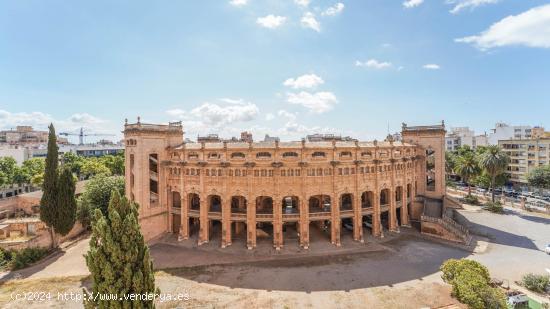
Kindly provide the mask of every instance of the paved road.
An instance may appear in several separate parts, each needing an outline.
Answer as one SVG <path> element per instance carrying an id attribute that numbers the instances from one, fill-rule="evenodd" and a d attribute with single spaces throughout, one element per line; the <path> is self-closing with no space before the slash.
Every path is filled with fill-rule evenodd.
<path id="1" fill-rule="evenodd" d="M 493 276 L 502 279 L 507 279 L 511 281 L 520 280 L 523 274 L 532 272 L 542 274 L 546 273 L 545 268 L 550 269 L 550 256 L 543 252 L 544 248 L 550 241 L 550 217 L 521 211 L 513 209 L 506 209 L 506 213 L 501 215 L 470 210 L 459 210 L 461 214 L 470 221 L 469 227 L 471 231 L 488 237 L 490 242 L 487 252 L 471 257 L 488 266 Z"/>

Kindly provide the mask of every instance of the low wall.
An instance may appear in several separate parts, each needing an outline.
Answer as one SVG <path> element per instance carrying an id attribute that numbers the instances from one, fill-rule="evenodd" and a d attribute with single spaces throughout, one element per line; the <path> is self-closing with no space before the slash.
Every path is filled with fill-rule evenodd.
<path id="1" fill-rule="evenodd" d="M 457 242 L 464 242 L 463 240 L 452 233 L 448 231 L 442 226 L 436 222 L 422 221 L 421 228 L 421 233 L 436 237 L 450 241 Z"/>

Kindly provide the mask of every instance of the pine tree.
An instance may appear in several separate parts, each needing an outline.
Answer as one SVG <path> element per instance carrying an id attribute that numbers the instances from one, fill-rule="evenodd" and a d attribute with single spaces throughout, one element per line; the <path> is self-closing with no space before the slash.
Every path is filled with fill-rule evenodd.
<path id="1" fill-rule="evenodd" d="M 117 191 L 113 190 L 108 209 L 108 213 L 105 217 L 99 209 L 95 210 L 92 225 L 92 234 L 90 242 L 90 248 L 85 258 L 93 280 L 92 287 L 92 295 L 118 295 L 118 300 L 88 300 L 83 303 L 88 308 L 154 308 L 153 300 L 136 300 L 124 299 L 124 295 L 136 294 L 143 295 L 147 293 L 159 293 L 155 287 L 153 267 L 148 248 L 141 233 L 138 221 L 138 205 L 124 197 Z"/>
<path id="2" fill-rule="evenodd" d="M 43 183 L 43 193 L 40 204 L 40 217 L 41 221 L 45 222 L 48 227 L 50 227 L 52 240 L 52 246 L 55 246 L 55 236 L 54 227 L 58 217 L 57 204 L 57 193 L 58 171 L 58 151 L 57 140 L 53 124 L 50 124 L 49 129 L 48 144 L 48 148 L 45 166 L 45 171 Z"/>
<path id="3" fill-rule="evenodd" d="M 76 187 L 75 183 L 75 179 L 71 171 L 68 167 L 65 167 L 59 176 L 57 191 L 57 214 L 58 218 L 55 222 L 54 227 L 55 232 L 63 235 L 67 235 L 73 227 L 76 219 L 76 206 L 75 191 Z"/>

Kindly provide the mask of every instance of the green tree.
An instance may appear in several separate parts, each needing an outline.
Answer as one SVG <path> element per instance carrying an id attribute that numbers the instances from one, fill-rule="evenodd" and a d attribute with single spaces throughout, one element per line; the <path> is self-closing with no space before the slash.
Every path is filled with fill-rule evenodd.
<path id="1" fill-rule="evenodd" d="M 109 169 L 112 175 L 124 175 L 124 158 L 123 154 L 118 154 L 116 155 L 106 155 L 99 158 L 99 161 Z"/>
<path id="2" fill-rule="evenodd" d="M 52 240 L 52 246 L 55 246 L 55 228 L 58 222 L 59 214 L 57 206 L 58 182 L 58 151 L 57 140 L 53 124 L 49 125 L 48 150 L 45 165 L 45 171 L 43 181 L 43 193 L 40 204 L 40 217 L 41 221 L 45 222 L 48 227 L 50 227 Z"/>
<path id="3" fill-rule="evenodd" d="M 33 176 L 32 177 L 30 181 L 30 183 L 34 186 L 38 187 L 42 187 L 43 186 L 44 174 L 45 173 L 41 173 Z"/>
<path id="4" fill-rule="evenodd" d="M 540 188 L 549 189 L 550 189 L 550 165 L 545 165 L 547 166 L 541 166 L 534 169 L 527 175 L 527 178 L 529 185 Z"/>
<path id="5" fill-rule="evenodd" d="M 75 153 L 69 152 L 65 152 L 62 159 L 64 165 L 69 167 L 74 174 L 76 174 L 80 179 L 82 166 L 84 164 L 85 160 L 85 158 L 77 155 Z"/>
<path id="6" fill-rule="evenodd" d="M 36 175 L 44 173 L 45 169 L 45 162 L 44 158 L 32 158 L 23 162 L 22 167 L 31 177 L 31 178 Z"/>
<path id="7" fill-rule="evenodd" d="M 13 184 L 17 168 L 18 168 L 16 160 L 12 157 L 1 157 L 0 160 L 0 173 L 4 174 L 5 181 L 5 185 Z"/>
<path id="8" fill-rule="evenodd" d="M 479 165 L 483 170 L 490 178 L 490 187 L 492 191 L 492 202 L 495 203 L 495 185 L 497 177 L 505 172 L 508 166 L 510 159 L 508 155 L 500 149 L 498 145 L 487 146 L 485 151 L 479 155 Z"/>
<path id="9" fill-rule="evenodd" d="M 457 158 L 455 168 L 455 172 L 460 175 L 463 180 L 468 186 L 468 196 L 471 196 L 471 186 L 470 181 L 474 178 L 480 174 L 481 170 L 478 163 L 476 157 L 473 152 L 465 152 Z"/>
<path id="10" fill-rule="evenodd" d="M 54 227 L 56 232 L 64 236 L 68 234 L 74 226 L 76 214 L 76 207 L 75 190 L 76 188 L 75 183 L 75 179 L 70 169 L 67 167 L 59 174 L 57 202 L 58 219 Z"/>
<path id="11" fill-rule="evenodd" d="M 449 179 L 449 176 L 453 174 L 455 168 L 457 155 L 454 153 L 450 151 L 447 151 L 445 154 L 445 164 L 446 178 Z"/>
<path id="12" fill-rule="evenodd" d="M 90 209 L 92 214 L 95 209 L 99 209 L 105 215 L 107 215 L 107 211 L 112 192 L 117 191 L 120 195 L 124 195 L 125 187 L 124 178 L 119 176 L 111 176 L 99 175 L 92 178 L 86 183 L 84 191 L 79 200 L 79 208 L 84 207 Z"/>
<path id="13" fill-rule="evenodd" d="M 122 297 L 115 300 L 86 300 L 84 304 L 86 308 L 154 308 L 153 300 L 133 300 L 121 298 L 125 295 L 151 293 L 159 293 L 155 286 L 153 265 L 150 259 L 149 250 L 140 231 L 138 220 L 138 205 L 122 196 L 115 190 L 112 195 L 106 217 L 99 209 L 95 210 L 92 225 L 92 233 L 89 252 L 84 256 L 92 278 L 92 291 L 93 295 L 102 294 L 114 294 Z"/>
<path id="14" fill-rule="evenodd" d="M 98 159 L 94 158 L 87 158 L 82 165 L 81 170 L 81 175 L 87 179 L 94 176 L 99 175 L 107 175 L 107 176 L 111 175 L 111 173 L 110 169 L 100 162 Z"/>

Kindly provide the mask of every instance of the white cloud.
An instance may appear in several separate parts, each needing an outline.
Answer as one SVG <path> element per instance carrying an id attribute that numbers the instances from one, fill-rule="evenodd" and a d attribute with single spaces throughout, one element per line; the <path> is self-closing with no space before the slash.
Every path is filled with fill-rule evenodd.
<path id="1" fill-rule="evenodd" d="M 336 3 L 335 5 L 326 9 L 321 15 L 324 16 L 334 16 L 342 12 L 344 8 L 345 7 L 343 3 Z"/>
<path id="2" fill-rule="evenodd" d="M 469 43 L 482 50 L 486 50 L 491 48 L 498 47 L 516 45 L 521 45 L 531 47 L 550 48 L 550 4 L 536 7 L 529 10 L 518 15 L 509 16 L 492 25 L 491 27 L 478 35 L 455 39 L 456 42 Z"/>
<path id="3" fill-rule="evenodd" d="M 420 5 L 425 1 L 423 0 L 408 0 L 403 2 L 403 6 L 406 8 L 412 8 L 416 7 Z"/>
<path id="4" fill-rule="evenodd" d="M 297 118 L 297 114 L 289 112 L 285 110 L 279 110 L 277 114 L 278 114 L 278 116 L 286 118 L 289 120 L 296 120 Z"/>
<path id="5" fill-rule="evenodd" d="M 303 27 L 312 29 L 318 32 L 322 31 L 321 30 L 321 26 L 317 19 L 316 19 L 314 14 L 311 12 L 307 12 L 302 16 L 301 20 L 301 24 Z"/>
<path id="6" fill-rule="evenodd" d="M 479 6 L 489 4 L 495 4 L 499 2 L 501 0 L 447 0 L 445 3 L 454 5 L 453 9 L 451 9 L 449 13 L 456 14 L 463 10 L 468 8 L 472 10 Z"/>
<path id="7" fill-rule="evenodd" d="M 324 80 L 320 77 L 314 74 L 305 74 L 307 75 L 303 75 L 296 78 L 290 78 L 284 81 L 283 85 L 289 87 L 296 89 L 309 88 L 313 88 L 324 83 Z"/>
<path id="8" fill-rule="evenodd" d="M 294 0 L 294 2 L 298 5 L 303 7 L 307 7 L 310 4 L 311 0 Z"/>
<path id="9" fill-rule="evenodd" d="M 392 67 L 392 63 L 388 62 L 381 62 L 375 59 L 369 59 L 368 61 L 364 62 L 362 62 L 358 60 L 356 61 L 355 65 L 361 67 L 365 67 L 377 69 L 383 69 L 387 68 Z"/>
<path id="10" fill-rule="evenodd" d="M 228 3 L 230 3 L 230 5 L 236 6 L 238 7 L 246 5 L 248 2 L 248 0 L 232 0 Z"/>
<path id="11" fill-rule="evenodd" d="M 271 113 L 267 113 L 269 114 L 266 114 L 265 119 L 266 121 L 270 121 L 274 119 L 275 117 L 275 115 Z"/>
<path id="12" fill-rule="evenodd" d="M 425 69 L 432 70 L 439 70 L 441 67 L 439 65 L 435 64 L 426 64 L 422 67 Z"/>
<path id="13" fill-rule="evenodd" d="M 313 93 L 302 91 L 298 93 L 287 93 L 287 101 L 292 104 L 301 105 L 314 112 L 318 113 L 322 113 L 328 111 L 332 109 L 334 105 L 338 103 L 336 96 L 331 92 L 317 92 Z"/>
<path id="14" fill-rule="evenodd" d="M 286 17 L 282 16 L 276 16 L 271 14 L 264 17 L 261 17 L 257 18 L 256 22 L 263 27 L 269 28 L 270 29 L 274 29 L 279 27 L 283 25 L 286 21 Z"/>
<path id="15" fill-rule="evenodd" d="M 238 122 L 246 122 L 254 120 L 259 113 L 259 108 L 254 104 L 241 99 L 237 100 L 229 99 L 219 99 L 226 104 L 219 104 L 206 102 L 188 111 L 177 109 L 168 110 L 167 113 L 171 116 L 184 120 L 188 123 L 190 123 L 186 120 L 193 121 L 195 127 L 207 126 L 214 127 L 219 127 Z"/>
<path id="16" fill-rule="evenodd" d="M 65 119 L 57 119 L 49 114 L 41 112 L 26 112 L 14 113 L 3 110 L 0 110 L 0 129 L 11 129 L 17 126 L 33 126 L 34 129 L 41 130 L 46 130 L 50 123 L 53 123 L 56 129 L 56 132 L 65 132 L 76 133 L 81 127 L 86 131 L 95 133 L 120 135 L 120 124 L 114 126 L 107 121 L 86 113 L 76 113 Z"/>

